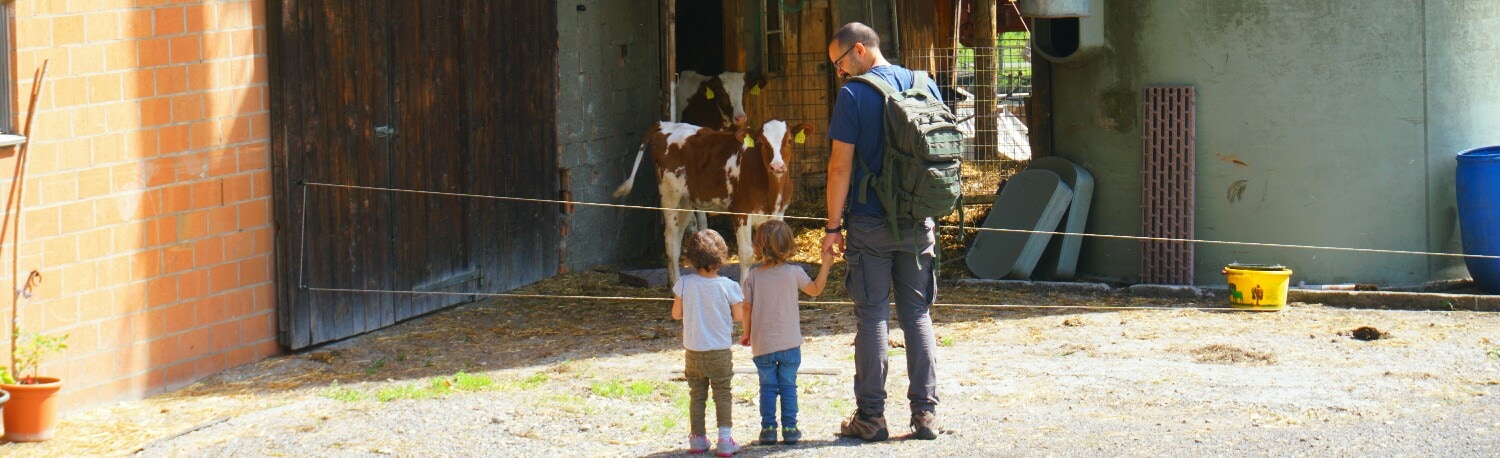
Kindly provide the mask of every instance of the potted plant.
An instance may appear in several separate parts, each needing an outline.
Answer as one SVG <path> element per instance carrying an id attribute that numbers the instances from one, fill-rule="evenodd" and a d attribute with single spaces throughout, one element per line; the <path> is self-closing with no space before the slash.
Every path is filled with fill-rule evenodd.
<path id="1" fill-rule="evenodd" d="M 13 349 L 15 363 L 14 374 L 21 377 L 17 381 L 9 371 L 0 372 L 0 388 L 9 393 L 12 398 L 3 407 L 4 440 L 16 442 L 32 442 L 49 440 L 54 436 L 57 417 L 57 394 L 63 384 L 59 378 L 38 376 L 39 367 L 44 358 L 67 348 L 65 341 L 69 335 L 53 336 L 26 332 L 16 327 L 17 343 Z"/>

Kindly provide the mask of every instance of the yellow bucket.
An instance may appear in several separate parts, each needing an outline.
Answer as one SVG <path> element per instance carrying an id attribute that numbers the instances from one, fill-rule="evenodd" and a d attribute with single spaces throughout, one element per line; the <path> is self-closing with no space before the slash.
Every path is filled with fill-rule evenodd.
<path id="1" fill-rule="evenodd" d="M 1231 307 L 1259 310 L 1281 310 L 1285 307 L 1292 270 L 1280 265 L 1262 265 L 1231 263 L 1220 272 L 1227 277 Z"/>

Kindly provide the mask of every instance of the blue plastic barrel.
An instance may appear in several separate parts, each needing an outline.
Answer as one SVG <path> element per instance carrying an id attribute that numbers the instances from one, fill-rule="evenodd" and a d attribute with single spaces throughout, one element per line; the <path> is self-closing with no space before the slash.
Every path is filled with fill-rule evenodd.
<path id="1" fill-rule="evenodd" d="M 1464 254 L 1500 256 L 1500 145 L 1472 149 L 1459 154 L 1457 158 L 1456 181 L 1457 203 Z M 1465 258 L 1467 266 L 1477 286 L 1488 293 L 1500 294 L 1500 259 Z"/>

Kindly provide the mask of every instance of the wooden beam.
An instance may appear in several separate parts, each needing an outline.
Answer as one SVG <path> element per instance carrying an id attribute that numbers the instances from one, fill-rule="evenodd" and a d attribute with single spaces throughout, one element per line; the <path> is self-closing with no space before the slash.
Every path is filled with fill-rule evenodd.
<path id="1" fill-rule="evenodd" d="M 976 153 L 975 160 L 991 160 L 997 158 L 999 138 L 997 110 L 999 102 L 996 89 L 998 81 L 998 68 L 995 52 L 998 45 L 995 22 L 996 0 L 975 0 L 973 36 L 977 86 L 975 92 L 976 98 L 975 109 Z"/>

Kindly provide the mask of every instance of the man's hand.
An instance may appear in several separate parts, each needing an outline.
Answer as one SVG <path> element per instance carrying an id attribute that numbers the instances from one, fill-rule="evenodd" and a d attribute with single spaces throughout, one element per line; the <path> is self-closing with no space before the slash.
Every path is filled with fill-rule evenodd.
<path id="1" fill-rule="evenodd" d="M 750 346 L 750 336 L 748 333 L 743 335 L 739 342 L 741 346 Z"/>
<path id="2" fill-rule="evenodd" d="M 844 235 L 839 231 L 834 233 L 826 233 L 822 241 L 822 253 L 828 254 L 839 255 L 843 254 L 845 250 L 845 244 Z"/>

